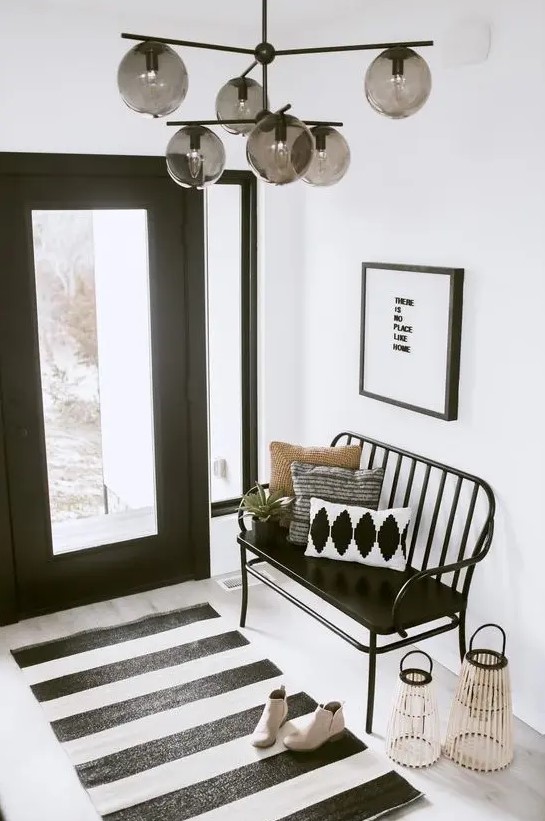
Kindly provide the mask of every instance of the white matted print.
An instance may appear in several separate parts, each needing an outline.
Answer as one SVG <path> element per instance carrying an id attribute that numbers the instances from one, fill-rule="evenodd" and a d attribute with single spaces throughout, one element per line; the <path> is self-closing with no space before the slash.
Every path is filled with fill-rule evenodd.
<path id="1" fill-rule="evenodd" d="M 363 266 L 360 380 L 360 394 L 372 397 L 444 419 L 456 419 L 457 415 L 463 279 L 463 270 L 455 269 L 392 265 L 380 263 L 368 263 Z"/>

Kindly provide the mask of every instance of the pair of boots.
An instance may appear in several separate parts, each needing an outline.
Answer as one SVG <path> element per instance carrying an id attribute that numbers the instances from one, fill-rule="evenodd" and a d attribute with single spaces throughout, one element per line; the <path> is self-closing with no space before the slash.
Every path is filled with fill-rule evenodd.
<path id="1" fill-rule="evenodd" d="M 342 703 L 332 701 L 317 707 L 314 713 L 310 715 L 300 728 L 288 734 L 283 740 L 284 745 L 290 750 L 304 752 L 309 752 L 317 749 L 328 741 L 332 741 L 341 736 L 345 728 Z M 285 687 L 283 686 L 271 693 L 266 703 L 261 717 L 251 738 L 252 745 L 260 748 L 271 747 L 276 741 L 278 731 L 288 718 L 288 708 Z"/>

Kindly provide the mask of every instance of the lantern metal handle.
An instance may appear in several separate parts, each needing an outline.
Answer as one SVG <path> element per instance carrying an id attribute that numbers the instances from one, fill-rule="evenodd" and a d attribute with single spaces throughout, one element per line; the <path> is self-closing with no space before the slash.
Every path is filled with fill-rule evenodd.
<path id="1" fill-rule="evenodd" d="M 426 657 L 429 663 L 430 668 L 429 671 L 429 675 L 431 676 L 433 669 L 433 662 L 430 656 L 426 652 L 419 650 L 412 650 L 405 654 L 400 663 L 400 672 L 403 672 L 403 664 L 407 658 L 411 655 L 416 654 L 422 655 Z"/>
<path id="2" fill-rule="evenodd" d="M 501 632 L 503 639 L 501 654 L 502 657 L 505 657 L 506 641 L 506 634 L 502 627 L 497 624 L 492 623 L 488 623 L 483 625 L 476 630 L 471 637 L 469 645 L 469 651 L 471 652 L 473 649 L 473 642 L 478 633 L 482 630 L 488 627 L 495 628 Z"/>

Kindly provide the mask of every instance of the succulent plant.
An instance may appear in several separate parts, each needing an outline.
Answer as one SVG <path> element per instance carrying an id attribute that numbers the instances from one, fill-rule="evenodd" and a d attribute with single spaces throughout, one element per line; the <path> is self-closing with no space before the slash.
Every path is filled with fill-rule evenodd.
<path id="1" fill-rule="evenodd" d="M 293 497 L 282 496 L 280 492 L 275 492 L 267 494 L 266 490 L 257 482 L 254 487 L 243 496 L 240 503 L 240 509 L 261 521 L 265 521 L 281 518 L 293 501 Z"/>

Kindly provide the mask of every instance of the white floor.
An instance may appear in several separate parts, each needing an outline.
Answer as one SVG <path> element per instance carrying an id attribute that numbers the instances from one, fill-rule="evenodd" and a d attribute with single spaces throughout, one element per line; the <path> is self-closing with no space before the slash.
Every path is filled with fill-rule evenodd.
<path id="1" fill-rule="evenodd" d="M 145 507 L 133 510 L 121 511 L 52 523 L 53 551 L 55 555 L 110 544 L 116 544 L 123 541 L 155 535 L 157 531 L 157 522 L 156 511 L 154 507 Z"/>
<path id="2" fill-rule="evenodd" d="M 60 637 L 79 630 L 135 619 L 150 613 L 208 600 L 234 625 L 238 624 L 239 592 L 226 592 L 213 580 L 183 584 L 33 619 L 0 629 L 0 799 L 7 821 L 97 821 L 97 816 L 63 751 L 9 653 L 9 648 Z M 376 750 L 383 751 L 386 725 L 396 683 L 401 651 L 379 658 L 374 736 L 364 736 L 366 658 L 271 591 L 260 585 L 250 588 L 247 637 L 317 700 L 344 700 L 348 726 Z M 545 821 L 545 738 L 517 720 L 515 734 L 517 747 L 514 764 L 502 773 L 485 775 L 466 772 L 445 759 L 426 771 L 400 771 L 427 796 L 427 801 L 389 818 L 413 817 L 422 819 L 504 821 Z M 437 666 L 434 673 L 444 723 L 457 678 L 445 669 Z M 333 618 L 342 626 L 349 621 L 333 614 Z"/>

